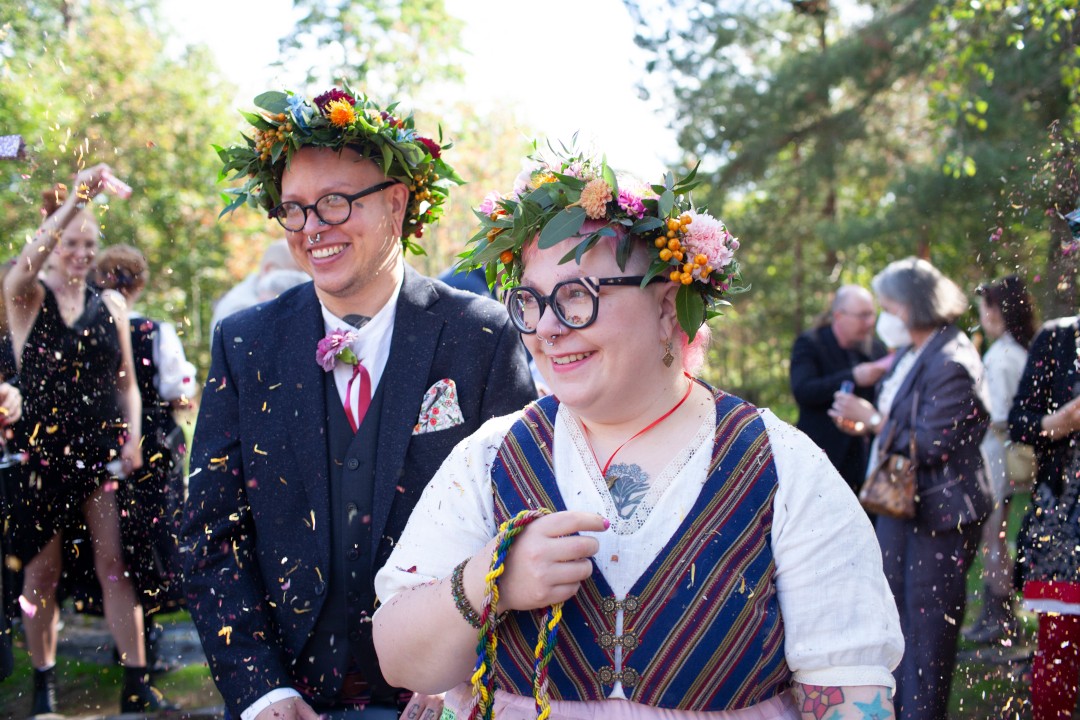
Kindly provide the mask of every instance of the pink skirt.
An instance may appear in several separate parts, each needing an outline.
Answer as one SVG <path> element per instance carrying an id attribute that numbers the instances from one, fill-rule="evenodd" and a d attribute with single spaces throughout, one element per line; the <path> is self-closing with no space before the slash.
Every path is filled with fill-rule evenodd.
<path id="1" fill-rule="evenodd" d="M 714 712 L 674 710 L 654 707 L 619 699 L 580 702 L 572 701 L 551 701 L 550 720 L 786 720 L 801 720 L 790 690 L 769 700 L 741 710 Z M 534 698 L 498 691 L 495 696 L 495 716 L 497 720 L 536 720 Z M 472 698 L 469 686 L 463 683 L 445 694 L 442 720 L 466 720 L 471 707 Z"/>

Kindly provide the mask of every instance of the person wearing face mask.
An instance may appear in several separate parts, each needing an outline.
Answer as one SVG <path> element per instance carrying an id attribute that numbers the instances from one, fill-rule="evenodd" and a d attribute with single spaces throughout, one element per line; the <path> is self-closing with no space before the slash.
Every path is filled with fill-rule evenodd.
<path id="1" fill-rule="evenodd" d="M 964 615 L 966 599 L 965 576 L 978 548 L 981 528 L 993 505 L 980 445 L 990 423 L 989 404 L 980 354 L 955 322 L 968 308 L 968 300 L 958 286 L 925 259 L 909 258 L 891 263 L 873 279 L 872 286 L 882 310 L 877 330 L 885 344 L 899 348 L 894 366 L 881 382 L 875 404 L 847 393 L 837 393 L 831 415 L 852 420 L 861 432 L 877 434 L 871 454 L 871 469 L 880 458 L 894 453 L 908 455 L 913 438 L 917 470 L 916 515 L 910 521 L 880 515 L 875 522 L 886 574 L 896 599 L 907 650 L 895 673 L 897 717 L 906 720 L 935 720 L 947 717 L 949 691 L 955 665 L 960 620 Z"/>

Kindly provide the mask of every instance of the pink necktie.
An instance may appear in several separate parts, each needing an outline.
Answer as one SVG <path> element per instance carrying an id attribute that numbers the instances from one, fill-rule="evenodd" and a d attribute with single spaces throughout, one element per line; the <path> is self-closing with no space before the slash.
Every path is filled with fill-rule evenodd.
<path id="1" fill-rule="evenodd" d="M 344 409 L 353 432 L 357 432 L 359 425 L 362 423 L 371 401 L 371 382 L 369 373 L 359 361 L 354 367 L 352 375 L 348 382 Z M 357 399 L 354 408 L 353 393 L 353 386 L 359 377 L 359 390 Z"/>

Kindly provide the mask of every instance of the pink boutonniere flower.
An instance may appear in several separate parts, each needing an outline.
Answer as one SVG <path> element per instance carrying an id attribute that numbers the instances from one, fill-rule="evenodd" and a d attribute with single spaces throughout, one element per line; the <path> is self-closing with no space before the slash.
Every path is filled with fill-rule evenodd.
<path id="1" fill-rule="evenodd" d="M 316 361 L 325 372 L 332 372 L 338 360 L 350 365 L 357 365 L 358 359 L 350 346 L 359 336 L 353 331 L 333 330 L 327 336 L 318 342 L 316 354 Z"/>

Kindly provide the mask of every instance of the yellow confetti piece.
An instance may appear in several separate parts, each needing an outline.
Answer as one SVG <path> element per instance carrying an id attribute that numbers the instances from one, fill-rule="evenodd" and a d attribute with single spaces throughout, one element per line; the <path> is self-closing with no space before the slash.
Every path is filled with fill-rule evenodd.
<path id="1" fill-rule="evenodd" d="M 227 646 L 231 644 L 231 635 L 233 628 L 230 626 L 225 626 L 220 629 L 218 633 L 218 637 L 225 637 Z"/>
<path id="2" fill-rule="evenodd" d="M 269 390 L 274 390 L 280 387 L 281 387 L 282 383 L 277 383 L 268 387 Z"/>
<path id="3" fill-rule="evenodd" d="M 257 443 L 252 450 L 257 454 L 262 455 L 267 457 L 268 453 L 259 449 Z"/>

